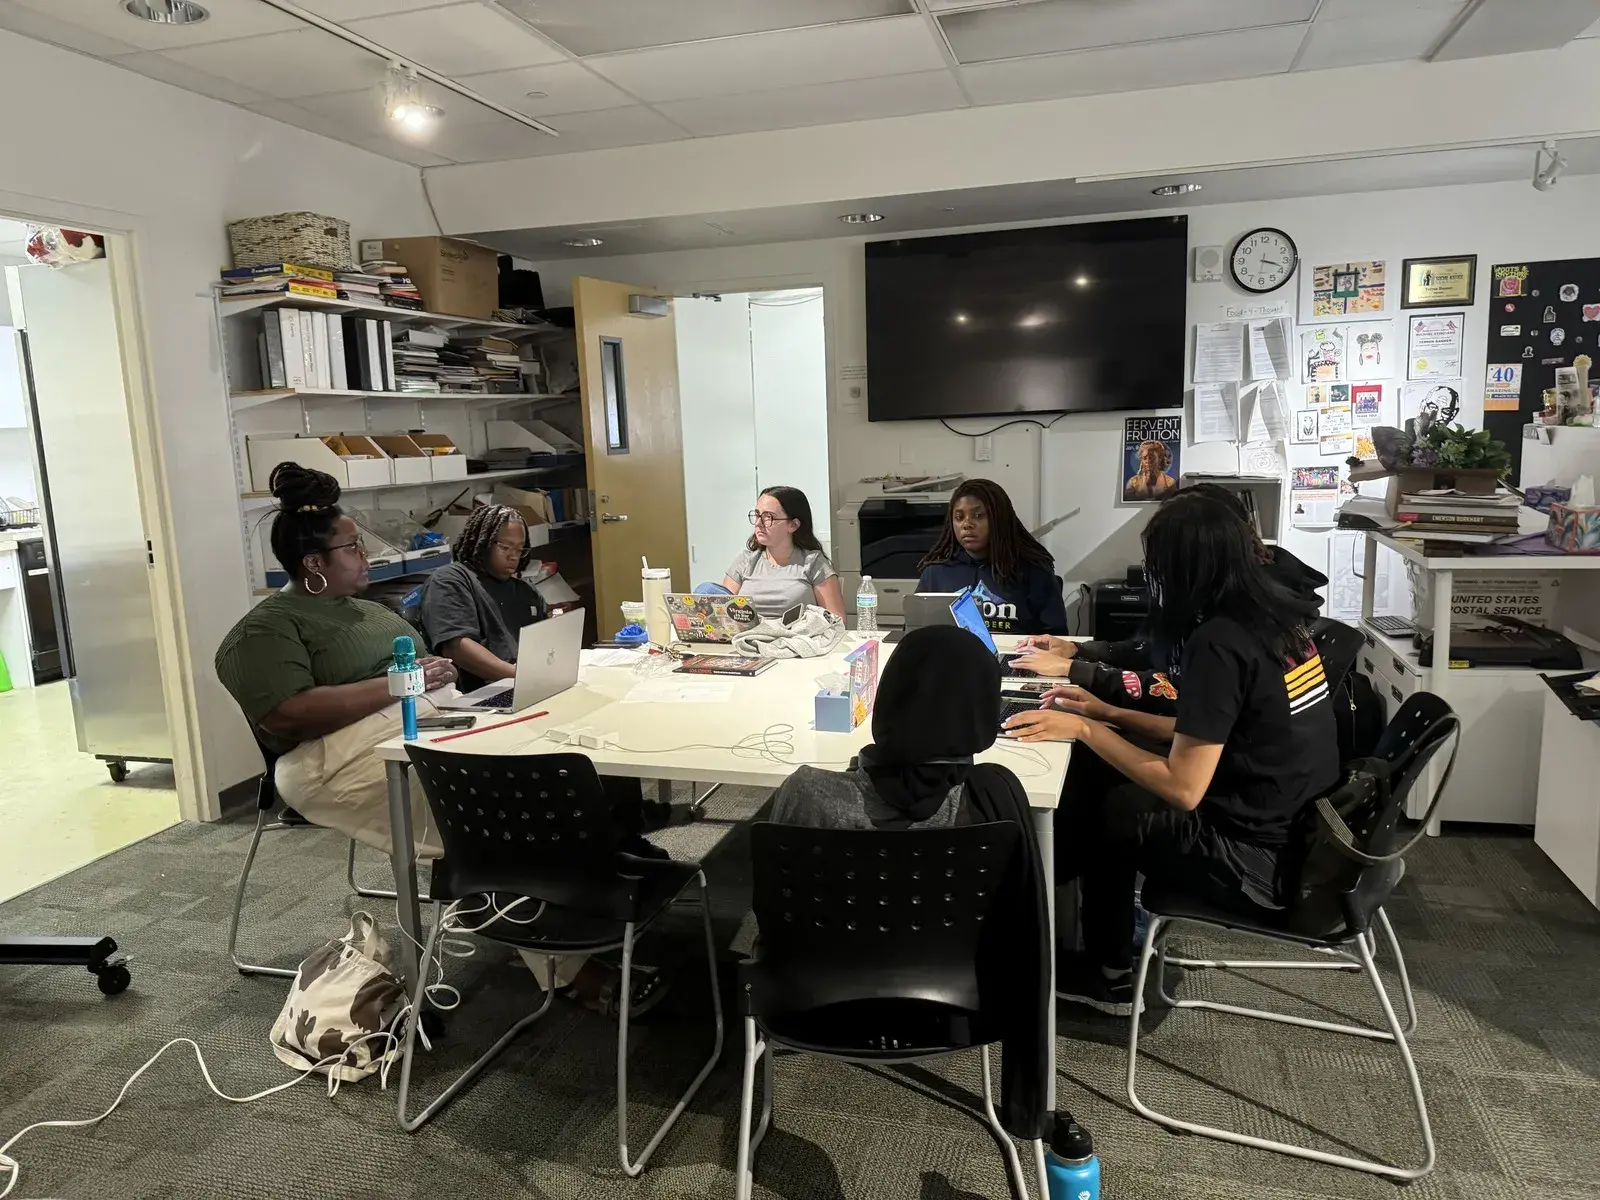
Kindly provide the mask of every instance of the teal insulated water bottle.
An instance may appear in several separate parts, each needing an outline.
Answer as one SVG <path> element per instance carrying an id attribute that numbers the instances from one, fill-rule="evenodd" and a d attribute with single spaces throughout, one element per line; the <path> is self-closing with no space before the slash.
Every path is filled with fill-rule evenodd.
<path id="1" fill-rule="evenodd" d="M 418 736 L 415 698 L 425 692 L 424 672 L 417 660 L 413 638 L 404 635 L 394 638 L 392 646 L 393 662 L 388 672 L 388 690 L 390 695 L 401 700 L 403 736 L 406 740 L 416 740 Z"/>
<path id="2" fill-rule="evenodd" d="M 1054 1125 L 1046 1158 L 1046 1171 L 1050 1200 L 1100 1200 L 1100 1164 L 1095 1154 L 1091 1136 L 1069 1113 L 1059 1112 L 1054 1115 Z"/>

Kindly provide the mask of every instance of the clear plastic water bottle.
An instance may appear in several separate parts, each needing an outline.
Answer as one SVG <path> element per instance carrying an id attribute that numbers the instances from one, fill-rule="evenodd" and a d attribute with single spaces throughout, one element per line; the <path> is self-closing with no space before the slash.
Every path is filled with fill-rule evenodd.
<path id="1" fill-rule="evenodd" d="M 418 736 L 415 698 L 425 692 L 425 674 L 416 658 L 414 641 L 411 637 L 402 635 L 394 638 L 392 645 L 393 661 L 387 675 L 389 695 L 401 699 L 403 737 L 407 740 L 416 740 Z"/>
<path id="2" fill-rule="evenodd" d="M 1100 1164 L 1094 1152 L 1091 1135 L 1067 1112 L 1057 1112 L 1054 1116 L 1054 1125 L 1046 1158 L 1046 1172 L 1050 1200 L 1100 1200 Z"/>
<path id="3" fill-rule="evenodd" d="M 857 620 L 857 632 L 865 634 L 878 632 L 877 611 L 878 598 L 871 575 L 863 575 L 857 592 L 855 601 Z"/>

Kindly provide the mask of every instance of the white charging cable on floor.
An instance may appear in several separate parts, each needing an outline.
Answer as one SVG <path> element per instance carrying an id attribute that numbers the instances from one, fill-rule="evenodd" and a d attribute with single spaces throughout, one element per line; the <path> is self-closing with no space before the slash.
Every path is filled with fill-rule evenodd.
<path id="1" fill-rule="evenodd" d="M 46 1128 L 83 1128 L 95 1126 L 114 1113 L 137 1080 L 174 1046 L 186 1045 L 193 1049 L 202 1075 L 209 1089 L 220 1098 L 231 1103 L 248 1104 L 296 1086 L 317 1070 L 342 1064 L 360 1044 L 370 1040 L 384 1040 L 395 1046 L 400 1039 L 388 1029 L 358 1039 L 339 1054 L 329 1056 L 306 1068 L 295 1078 L 247 1096 L 232 1096 L 222 1091 L 213 1080 L 198 1043 L 187 1037 L 178 1037 L 169 1041 L 129 1077 L 109 1107 L 102 1113 L 91 1118 L 72 1120 L 65 1119 L 45 1120 L 29 1125 L 0 1145 L 0 1178 L 5 1179 L 0 1191 L 0 1200 L 10 1195 L 21 1176 L 20 1162 L 8 1153 L 22 1138 L 34 1130 Z M 329 1071 L 327 1090 L 330 1097 L 337 1095 L 340 1083 L 337 1073 Z M 388 1061 L 380 1071 L 380 1084 L 386 1088 Z"/>

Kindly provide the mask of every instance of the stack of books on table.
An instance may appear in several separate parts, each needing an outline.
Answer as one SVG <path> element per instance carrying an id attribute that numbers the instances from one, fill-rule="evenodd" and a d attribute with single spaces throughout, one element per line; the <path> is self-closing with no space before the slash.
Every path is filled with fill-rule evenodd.
<path id="1" fill-rule="evenodd" d="M 256 266 L 229 269 L 222 272 L 221 294 L 226 297 L 281 294 L 307 296 L 324 299 L 339 298 L 334 272 L 315 267 L 286 263 L 275 263 Z"/>
<path id="2" fill-rule="evenodd" d="M 449 349 L 464 358 L 472 367 L 485 393 L 513 393 L 523 390 L 521 363 L 515 342 L 495 337 L 471 337 L 451 340 Z"/>
<path id="3" fill-rule="evenodd" d="M 1396 502 L 1394 517 L 1401 524 L 1393 532 L 1394 536 L 1433 542 L 1488 543 L 1499 537 L 1518 534 L 1520 498 L 1504 488 L 1490 494 L 1469 494 L 1456 491 L 1439 491 L 1401 494 Z"/>
<path id="4" fill-rule="evenodd" d="M 389 306 L 421 312 L 424 306 L 421 295 L 409 276 L 407 268 L 401 264 L 390 260 L 371 260 L 361 264 L 361 272 L 366 275 L 380 277 L 380 290 L 383 302 Z"/>

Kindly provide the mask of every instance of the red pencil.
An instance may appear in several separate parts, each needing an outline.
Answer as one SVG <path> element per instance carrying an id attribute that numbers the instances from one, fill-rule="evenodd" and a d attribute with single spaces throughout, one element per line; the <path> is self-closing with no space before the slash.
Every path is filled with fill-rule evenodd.
<path id="1" fill-rule="evenodd" d="M 506 721 L 453 733 L 430 739 L 430 745 L 445 742 L 483 732 L 502 729 L 521 722 L 548 716 L 548 711 L 543 710 L 536 712 L 516 717 Z"/>

